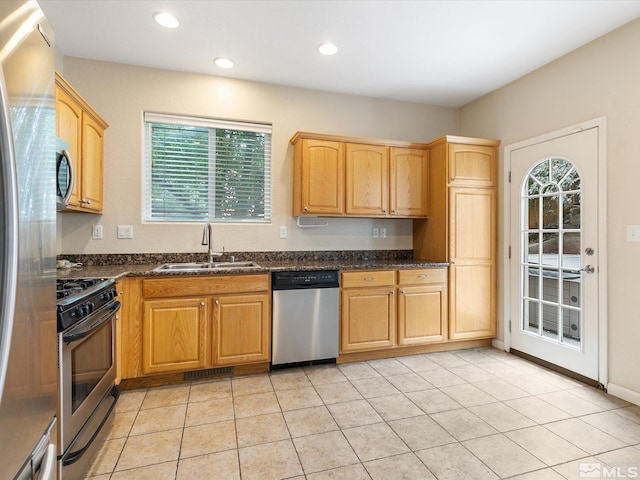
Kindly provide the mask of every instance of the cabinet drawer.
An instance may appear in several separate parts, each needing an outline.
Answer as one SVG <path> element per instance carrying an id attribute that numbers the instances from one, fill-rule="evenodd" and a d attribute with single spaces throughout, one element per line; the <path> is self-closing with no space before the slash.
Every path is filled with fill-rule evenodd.
<path id="1" fill-rule="evenodd" d="M 342 287 L 345 288 L 361 287 L 380 286 L 393 286 L 395 282 L 395 271 L 366 271 L 344 272 L 342 274 Z"/>
<path id="2" fill-rule="evenodd" d="M 190 277 L 182 276 L 158 278 L 148 278 L 143 280 L 142 293 L 144 298 L 192 296 L 197 295 L 201 296 L 240 293 L 248 293 L 268 291 L 269 287 L 269 274 L 248 274 L 246 275 L 217 275 Z"/>
<path id="3" fill-rule="evenodd" d="M 399 270 L 399 274 L 398 285 L 417 285 L 428 284 L 447 283 L 447 268 L 428 268 L 426 269 L 415 269 Z"/>

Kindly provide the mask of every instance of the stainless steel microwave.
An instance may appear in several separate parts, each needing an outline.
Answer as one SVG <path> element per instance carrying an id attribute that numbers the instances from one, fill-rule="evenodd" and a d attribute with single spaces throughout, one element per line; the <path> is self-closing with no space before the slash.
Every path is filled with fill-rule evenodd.
<path id="1" fill-rule="evenodd" d="M 68 144 L 59 138 L 56 138 L 56 203 L 58 212 L 67 208 L 74 187 L 75 177 L 75 173 L 73 168 L 73 164 L 70 157 Z"/>

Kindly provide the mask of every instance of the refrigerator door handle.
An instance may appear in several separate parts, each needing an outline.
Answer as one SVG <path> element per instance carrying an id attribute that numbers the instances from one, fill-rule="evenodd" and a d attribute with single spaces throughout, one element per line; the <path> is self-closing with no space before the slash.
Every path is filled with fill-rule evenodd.
<path id="1" fill-rule="evenodd" d="M 13 324 L 16 306 L 18 263 L 18 236 L 19 232 L 17 170 L 7 93 L 2 67 L 0 64 L 0 180 L 2 187 L 3 196 L 0 207 L 0 228 L 5 232 L 4 243 L 0 243 L 1 253 L 4 260 L 0 266 L 0 398 L 2 398 L 7 371 Z"/>
<path id="2" fill-rule="evenodd" d="M 40 468 L 40 473 L 37 480 L 55 480 L 56 476 L 57 457 L 55 444 L 50 443 L 48 446 Z"/>

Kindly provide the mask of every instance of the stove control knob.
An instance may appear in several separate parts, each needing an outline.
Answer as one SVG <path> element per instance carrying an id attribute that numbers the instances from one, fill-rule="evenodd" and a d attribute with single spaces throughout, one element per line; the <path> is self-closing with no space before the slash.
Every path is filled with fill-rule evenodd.
<path id="1" fill-rule="evenodd" d="M 87 307 L 88 314 L 93 312 L 95 308 L 95 304 L 93 303 L 88 303 L 86 307 Z"/>

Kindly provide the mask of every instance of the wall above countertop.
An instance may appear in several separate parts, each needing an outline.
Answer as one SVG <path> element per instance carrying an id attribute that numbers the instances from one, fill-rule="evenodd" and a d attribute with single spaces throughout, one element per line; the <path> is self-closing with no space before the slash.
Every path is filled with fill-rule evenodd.
<path id="1" fill-rule="evenodd" d="M 291 214 L 293 162 L 293 149 L 288 140 L 297 131 L 319 131 L 361 137 L 394 139 L 400 141 L 425 142 L 445 134 L 457 133 L 458 109 L 285 87 L 211 76 L 190 74 L 69 57 L 63 57 L 62 73 L 111 125 L 105 135 L 104 208 L 101 217 L 67 213 L 58 215 L 58 254 L 109 254 L 171 252 L 196 252 L 201 250 L 202 224 L 151 224 L 142 222 L 142 178 L 143 112 L 147 111 L 271 123 L 273 127 L 272 148 L 272 223 L 263 225 L 231 224 L 214 224 L 214 249 L 234 251 L 349 250 L 412 249 L 413 221 L 404 219 L 329 218 L 327 228 L 299 228 Z M 132 227 L 133 239 L 117 239 L 118 225 Z M 93 225 L 102 225 L 103 239 L 92 239 Z M 385 228 L 386 238 L 373 238 L 373 228 Z M 280 238 L 281 227 L 286 227 L 287 238 Z"/>

